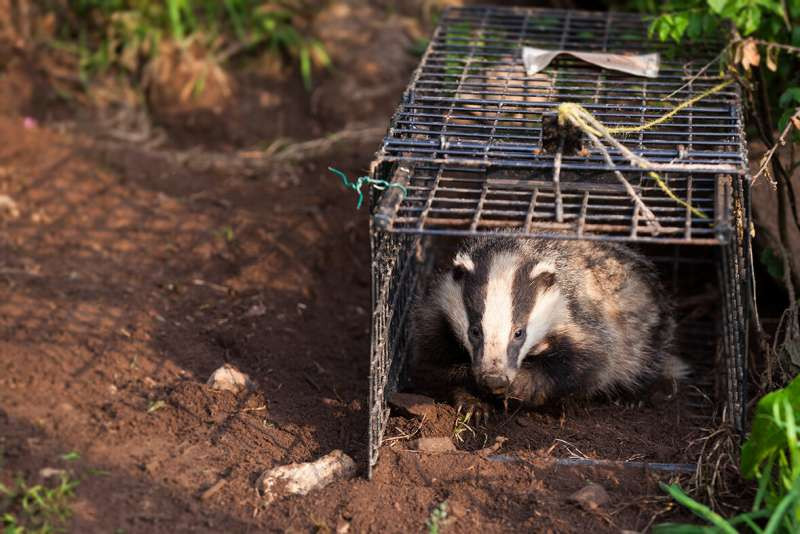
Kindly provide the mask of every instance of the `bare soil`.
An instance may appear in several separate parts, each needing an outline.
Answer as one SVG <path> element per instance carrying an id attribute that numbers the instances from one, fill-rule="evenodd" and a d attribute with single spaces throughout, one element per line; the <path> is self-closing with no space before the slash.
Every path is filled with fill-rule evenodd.
<path id="1" fill-rule="evenodd" d="M 0 193 L 16 201 L 18 216 L 0 212 L 0 483 L 21 477 L 35 484 L 43 467 L 64 468 L 80 480 L 67 532 L 215 532 L 282 531 L 423 532 L 435 506 L 448 501 L 444 532 L 612 532 L 647 529 L 654 521 L 688 519 L 671 505 L 657 485 L 670 474 L 626 468 L 566 467 L 554 464 L 553 458 L 583 457 L 656 462 L 690 462 L 687 445 L 694 432 L 681 402 L 580 402 L 533 412 L 499 411 L 487 427 L 462 432 L 458 453 L 428 454 L 408 450 L 413 436 L 452 436 L 456 413 L 447 403 L 437 405 L 435 418 L 423 421 L 392 416 L 374 479 L 366 481 L 370 277 L 367 213 L 326 169 L 330 164 L 354 174 L 366 171 L 380 138 L 355 143 L 288 167 L 276 167 L 253 179 L 218 170 L 189 171 L 185 161 L 163 156 L 192 145 L 218 151 L 258 146 L 269 136 L 313 137 L 332 131 L 326 118 L 313 116 L 308 95 L 293 81 L 268 87 L 283 106 L 263 96 L 259 77 L 250 73 L 238 80 L 248 98 L 215 129 L 169 125 L 170 141 L 156 153 L 140 146 L 99 140 L 88 127 L 66 129 L 40 108 L 38 124 L 26 128 L 23 114 L 35 104 L 18 102 L 21 73 L 0 78 L 0 139 Z M 288 497 L 264 508 L 253 486 L 263 469 L 312 459 L 341 448 L 363 466 L 360 475 L 304 497 Z M 223 363 L 232 363 L 256 381 L 256 390 L 239 395 L 211 390 L 204 382 Z M 602 484 L 611 496 L 611 504 L 589 513 L 569 503 L 567 497 L 590 481 Z M 387 98 L 384 90 L 372 104 L 388 119 L 402 86 Z M 475 453 L 498 436 L 509 438 L 493 460 Z M 80 454 L 76 461 L 60 457 L 71 450 Z M 248 120 L 261 125 L 236 128 Z"/>

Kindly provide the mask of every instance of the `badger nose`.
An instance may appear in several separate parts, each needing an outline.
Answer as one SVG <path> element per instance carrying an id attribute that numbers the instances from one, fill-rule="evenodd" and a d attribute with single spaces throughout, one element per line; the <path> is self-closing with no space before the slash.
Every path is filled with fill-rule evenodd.
<path id="1" fill-rule="evenodd" d="M 507 377 L 503 375 L 484 375 L 482 381 L 485 387 L 493 393 L 498 394 L 504 392 L 507 388 L 509 384 Z"/>

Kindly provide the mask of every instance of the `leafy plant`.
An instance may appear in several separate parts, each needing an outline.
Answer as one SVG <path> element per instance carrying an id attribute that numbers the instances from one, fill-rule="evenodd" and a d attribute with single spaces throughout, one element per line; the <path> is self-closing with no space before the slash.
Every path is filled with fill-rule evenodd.
<path id="1" fill-rule="evenodd" d="M 40 484 L 32 485 L 27 484 L 24 479 L 18 478 L 12 488 L 0 483 L 0 524 L 3 528 L 5 534 L 21 534 L 28 533 L 47 534 L 64 530 L 60 527 L 73 515 L 70 506 L 78 482 L 70 478 L 66 473 L 62 473 L 58 483 L 52 487 Z"/>
<path id="2" fill-rule="evenodd" d="M 60 10 L 63 21 L 59 46 L 74 50 L 80 59 L 81 75 L 85 82 L 94 74 L 115 68 L 131 74 L 137 74 L 145 62 L 157 54 L 160 41 L 167 38 L 182 42 L 192 39 L 201 39 L 206 47 L 222 62 L 241 52 L 260 50 L 289 56 L 296 60 L 305 85 L 310 88 L 313 66 L 328 67 L 331 62 L 322 44 L 302 31 L 305 21 L 305 4 L 300 0 L 73 0 Z"/>
<path id="3" fill-rule="evenodd" d="M 758 534 L 793 533 L 800 532 L 800 432 L 797 425 L 800 418 L 800 375 L 787 386 L 766 395 L 759 400 L 753 420 L 752 430 L 741 451 L 741 472 L 744 477 L 757 481 L 757 491 L 751 510 L 727 520 L 687 495 L 676 485 L 661 485 L 674 499 L 711 525 L 664 524 L 656 526 L 652 532 L 659 534 L 688 534 L 718 532 L 736 534 L 743 526 Z"/>
<path id="4" fill-rule="evenodd" d="M 440 534 L 443 524 L 447 518 L 448 514 L 448 504 L 446 500 L 435 507 L 432 511 L 426 523 L 427 529 L 429 534 Z"/>
<path id="5" fill-rule="evenodd" d="M 774 130 L 783 131 L 795 117 L 793 139 L 800 140 L 800 119 L 797 114 L 800 107 L 800 11 L 800 0 L 668 0 L 662 3 L 651 0 L 633 0 L 633 4 L 642 11 L 656 14 L 650 29 L 650 36 L 657 36 L 661 41 L 671 40 L 677 43 L 688 40 L 697 40 L 733 28 L 737 36 L 723 55 L 723 66 L 742 66 L 738 75 L 750 92 L 750 103 L 753 111 L 752 118 L 767 146 L 775 145 Z M 787 177 L 800 165 L 794 158 L 793 150 L 791 167 L 777 174 Z"/>

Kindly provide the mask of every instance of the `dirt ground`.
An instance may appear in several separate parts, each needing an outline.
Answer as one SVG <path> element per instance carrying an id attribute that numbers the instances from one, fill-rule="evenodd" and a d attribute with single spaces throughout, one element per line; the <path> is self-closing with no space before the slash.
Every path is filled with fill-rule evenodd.
<path id="1" fill-rule="evenodd" d="M 657 485 L 671 475 L 645 469 L 558 466 L 552 458 L 596 458 L 658 462 L 690 462 L 694 451 L 687 445 L 698 434 L 683 403 L 580 403 L 534 412 L 500 412 L 487 426 L 465 434 L 458 453 L 427 454 L 409 450 L 410 437 L 451 435 L 456 415 L 450 405 L 438 404 L 432 420 L 392 416 L 374 478 L 366 481 L 370 273 L 367 213 L 326 169 L 331 164 L 353 175 L 366 171 L 381 134 L 339 144 L 296 163 L 266 167 L 249 177 L 220 166 L 192 164 L 213 153 L 235 157 L 238 149 L 260 148 L 278 136 L 300 141 L 323 136 L 346 126 L 319 107 L 294 78 L 268 85 L 257 73 L 245 73 L 238 81 L 245 96 L 217 128 L 168 126 L 168 140 L 156 149 L 108 138 L 94 118 L 41 98 L 24 70 L 7 69 L 0 79 L 0 193 L 14 200 L 16 210 L 0 211 L 0 481 L 8 484 L 18 476 L 36 484 L 42 467 L 66 468 L 79 482 L 68 532 L 423 532 L 434 508 L 446 500 L 445 532 L 594 532 L 645 531 L 654 521 L 688 519 L 671 505 Z M 340 448 L 360 465 L 359 476 L 303 497 L 289 497 L 263 507 L 253 485 L 263 470 L 288 463 L 312 460 Z M 205 383 L 210 374 L 223 363 L 232 363 L 253 378 L 257 388 L 241 395 L 211 390 Z M 374 127 L 384 127 L 402 90 L 402 84 L 377 81 L 368 106 Z M 587 512 L 568 502 L 568 496 L 589 482 L 601 483 L 611 496 L 609 505 Z M 492 460 L 474 452 L 500 435 L 509 439 Z M 402 65 L 397 80 L 408 77 L 414 58 Z"/>

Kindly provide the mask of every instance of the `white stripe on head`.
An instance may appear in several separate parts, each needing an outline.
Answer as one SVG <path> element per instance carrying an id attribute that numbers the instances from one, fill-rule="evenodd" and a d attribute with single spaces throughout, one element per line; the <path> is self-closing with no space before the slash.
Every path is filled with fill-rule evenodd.
<path id="1" fill-rule="evenodd" d="M 536 296 L 536 301 L 528 319 L 525 342 L 519 353 L 517 363 L 519 367 L 527 354 L 533 347 L 541 342 L 553 328 L 563 321 L 568 318 L 567 304 L 556 284 L 548 289 Z"/>
<path id="2" fill-rule="evenodd" d="M 543 261 L 536 264 L 531 271 L 530 276 L 531 280 L 535 279 L 539 274 L 546 273 L 555 273 L 555 266 L 551 263 L 547 261 Z"/>
<path id="3" fill-rule="evenodd" d="M 469 321 L 463 297 L 463 290 L 460 284 L 455 281 L 448 275 L 444 275 L 442 283 L 438 285 L 433 296 L 435 301 L 445 314 L 456 336 L 466 349 L 470 350 L 471 346 L 468 340 L 468 335 Z"/>
<path id="4" fill-rule="evenodd" d="M 453 263 L 454 266 L 462 268 L 470 272 L 474 272 L 475 266 L 473 261 L 466 252 L 459 252 L 455 257 Z"/>
<path id="5" fill-rule="evenodd" d="M 483 359 L 483 368 L 506 368 L 506 357 L 513 321 L 513 285 L 519 261 L 518 254 L 506 252 L 493 257 L 489 270 L 485 304 L 482 322 L 484 344 Z"/>

